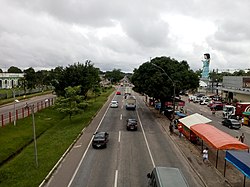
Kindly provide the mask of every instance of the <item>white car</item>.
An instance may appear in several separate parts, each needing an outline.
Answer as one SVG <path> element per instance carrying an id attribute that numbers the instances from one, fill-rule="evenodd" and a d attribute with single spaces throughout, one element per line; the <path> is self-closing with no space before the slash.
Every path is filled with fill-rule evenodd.
<path id="1" fill-rule="evenodd" d="M 111 101 L 111 103 L 110 107 L 113 108 L 118 108 L 118 101 Z"/>

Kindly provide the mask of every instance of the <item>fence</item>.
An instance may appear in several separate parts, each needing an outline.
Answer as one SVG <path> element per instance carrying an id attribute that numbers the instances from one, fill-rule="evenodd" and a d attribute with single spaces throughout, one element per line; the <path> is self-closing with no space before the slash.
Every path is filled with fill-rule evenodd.
<path id="1" fill-rule="evenodd" d="M 50 98 L 45 101 L 41 101 L 29 104 L 19 108 L 16 108 L 15 111 L 8 112 L 1 114 L 1 127 L 3 127 L 8 124 L 14 122 L 14 124 L 19 119 L 21 119 L 30 116 L 32 113 L 32 107 L 34 107 L 34 113 L 35 113 L 45 108 L 52 106 L 54 103 L 55 98 Z"/>

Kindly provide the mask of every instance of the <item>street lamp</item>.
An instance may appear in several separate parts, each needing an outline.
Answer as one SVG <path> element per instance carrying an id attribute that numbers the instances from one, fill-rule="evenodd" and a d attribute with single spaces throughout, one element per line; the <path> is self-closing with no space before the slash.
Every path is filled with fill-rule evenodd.
<path id="1" fill-rule="evenodd" d="M 175 96 L 176 98 L 175 89 L 176 89 L 175 84 L 171 77 L 167 74 L 163 68 L 153 63 L 151 63 L 152 65 L 163 71 L 163 72 L 168 78 L 172 83 L 173 87 L 173 114 L 172 119 L 174 119 L 175 113 Z"/>
<path id="2" fill-rule="evenodd" d="M 29 107 L 31 107 L 32 115 L 32 120 L 33 132 L 34 146 L 34 153 L 36 165 L 37 168 L 38 166 L 38 160 L 37 151 L 36 136 L 35 124 L 34 109 L 34 104 L 30 105 L 28 105 L 28 104 L 24 107 L 29 110 Z"/>
<path id="3" fill-rule="evenodd" d="M 15 91 L 12 89 L 11 89 L 13 94 L 14 104 L 13 103 L 14 109 L 13 107 L 14 112 L 13 110 L 14 120 L 14 126 L 16 126 L 16 102 L 18 102 L 20 101 L 15 98 Z"/>

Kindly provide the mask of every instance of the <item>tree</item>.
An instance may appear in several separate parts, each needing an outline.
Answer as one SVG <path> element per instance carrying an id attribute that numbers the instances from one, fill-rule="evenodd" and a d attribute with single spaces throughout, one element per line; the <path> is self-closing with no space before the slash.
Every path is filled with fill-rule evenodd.
<path id="1" fill-rule="evenodd" d="M 6 71 L 9 73 L 22 73 L 22 70 L 17 67 L 13 66 L 12 66 Z"/>
<path id="2" fill-rule="evenodd" d="M 0 67 L 0 73 L 3 73 L 3 71 Z"/>
<path id="3" fill-rule="evenodd" d="M 84 102 L 83 96 L 79 95 L 81 91 L 81 86 L 77 86 L 73 87 L 69 86 L 70 87 L 65 88 L 65 95 L 64 97 L 62 96 L 58 98 L 57 99 L 55 105 L 56 110 L 66 115 L 67 117 L 68 115 L 71 121 L 72 116 L 78 114 L 82 113 L 84 109 L 88 106 L 87 102 Z"/>
<path id="4" fill-rule="evenodd" d="M 37 81 L 36 82 L 36 86 L 40 87 L 40 89 L 41 87 L 43 91 L 45 86 L 49 86 L 51 82 L 50 77 L 50 72 L 46 70 L 41 70 L 36 72 L 36 77 Z"/>
<path id="5" fill-rule="evenodd" d="M 120 81 L 125 75 L 126 74 L 122 73 L 120 69 L 114 69 L 111 71 L 107 71 L 105 74 L 105 78 L 110 80 L 112 84 L 113 83 L 116 83 Z"/>
<path id="6" fill-rule="evenodd" d="M 199 85 L 199 78 L 197 74 L 191 70 L 187 62 L 185 61 L 178 62 L 178 61 L 169 57 L 156 57 L 150 62 L 146 62 L 139 67 L 139 68 L 134 70 L 134 75 L 130 78 L 135 87 L 134 90 L 140 93 L 144 93 L 156 99 L 160 99 L 162 103 L 163 108 L 165 101 L 172 97 L 173 97 L 174 90 L 173 83 L 175 86 L 175 91 L 177 96 L 181 90 L 196 89 Z M 156 66 L 152 65 L 153 62 Z"/>
<path id="7" fill-rule="evenodd" d="M 36 88 L 37 82 L 37 78 L 35 70 L 31 67 L 25 70 L 24 71 L 24 77 L 27 84 L 27 88 L 30 89 Z"/>
<path id="8" fill-rule="evenodd" d="M 52 84 L 55 88 L 55 90 L 58 96 L 62 96 L 65 95 L 65 88 L 69 86 L 73 87 L 76 86 L 81 86 L 81 95 L 83 95 L 86 99 L 88 91 L 92 89 L 96 86 L 99 85 L 100 80 L 99 73 L 99 69 L 94 67 L 91 63 L 91 61 L 86 60 L 85 64 L 81 64 L 78 62 L 77 64 L 71 65 L 65 68 L 65 69 L 61 68 L 57 68 L 54 75 L 54 80 L 53 78 Z"/>

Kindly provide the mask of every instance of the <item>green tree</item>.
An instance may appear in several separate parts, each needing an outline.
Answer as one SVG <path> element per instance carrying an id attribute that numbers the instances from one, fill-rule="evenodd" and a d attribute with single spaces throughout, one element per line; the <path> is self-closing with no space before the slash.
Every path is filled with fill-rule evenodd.
<path id="1" fill-rule="evenodd" d="M 144 93 L 156 99 L 160 99 L 163 104 L 164 102 L 173 96 L 174 92 L 174 84 L 175 86 L 175 91 L 177 96 L 181 90 L 196 89 L 199 85 L 199 78 L 197 74 L 191 70 L 187 62 L 185 61 L 178 62 L 178 61 L 169 57 L 157 57 L 150 61 L 152 62 L 147 62 L 141 65 L 139 68 L 134 70 L 134 73 L 131 79 L 132 82 L 135 86 L 134 90 L 140 93 Z"/>
<path id="2" fill-rule="evenodd" d="M 22 73 L 22 70 L 17 67 L 13 66 L 12 66 L 6 71 L 9 73 Z"/>
<path id="3" fill-rule="evenodd" d="M 110 80 L 112 84 L 119 82 L 125 75 L 120 69 L 114 69 L 111 71 L 107 71 L 105 74 L 105 78 Z"/>
<path id="4" fill-rule="evenodd" d="M 57 98 L 55 105 L 56 110 L 57 110 L 62 113 L 66 115 L 64 116 L 69 116 L 69 117 L 71 121 L 72 116 L 78 114 L 82 113 L 84 109 L 88 106 L 87 101 L 86 103 L 81 95 L 79 95 L 81 92 L 81 86 L 77 86 L 73 87 L 69 86 L 70 87 L 65 88 L 65 94 L 64 98 L 62 95 L 61 97 Z"/>
<path id="5" fill-rule="evenodd" d="M 3 71 L 0 67 L 0 73 L 3 73 Z"/>
<path id="6" fill-rule="evenodd" d="M 24 71 L 24 78 L 27 84 L 27 89 L 31 89 L 36 88 L 37 82 L 37 78 L 35 70 L 31 67 L 25 70 Z"/>
<path id="7" fill-rule="evenodd" d="M 45 86 L 49 86 L 51 84 L 50 73 L 49 71 L 45 70 L 41 70 L 36 72 L 36 77 L 37 81 L 36 82 L 36 86 L 42 88 L 43 91 Z"/>
<path id="8" fill-rule="evenodd" d="M 85 64 L 81 64 L 78 62 L 77 64 L 71 65 L 65 68 L 65 69 L 58 67 L 54 72 L 53 79 L 52 83 L 55 88 L 57 95 L 61 96 L 65 95 L 65 88 L 69 86 L 73 87 L 76 86 L 81 86 L 81 95 L 83 95 L 86 99 L 88 91 L 94 89 L 92 88 L 98 85 L 99 85 L 100 80 L 99 73 L 99 69 L 94 67 L 91 63 L 91 61 L 86 60 Z"/>

